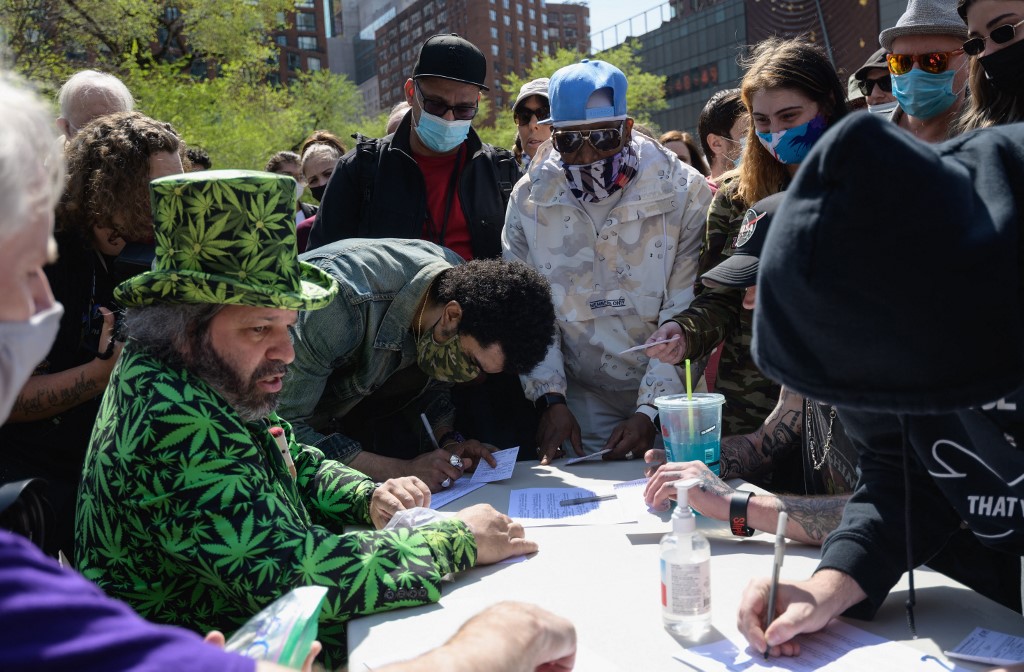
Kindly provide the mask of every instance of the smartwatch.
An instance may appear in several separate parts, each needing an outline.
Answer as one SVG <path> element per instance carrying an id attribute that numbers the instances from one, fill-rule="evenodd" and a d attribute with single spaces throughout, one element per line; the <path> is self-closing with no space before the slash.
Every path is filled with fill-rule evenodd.
<path id="1" fill-rule="evenodd" d="M 542 395 L 534 401 L 534 405 L 537 410 L 543 411 L 554 405 L 567 403 L 564 395 L 560 393 L 549 392 Z"/>
<path id="2" fill-rule="evenodd" d="M 730 528 L 733 535 L 741 537 L 749 537 L 753 535 L 755 530 L 747 525 L 747 514 L 749 499 L 753 496 L 754 492 L 744 491 L 739 491 L 733 493 L 730 497 L 729 510 Z"/>

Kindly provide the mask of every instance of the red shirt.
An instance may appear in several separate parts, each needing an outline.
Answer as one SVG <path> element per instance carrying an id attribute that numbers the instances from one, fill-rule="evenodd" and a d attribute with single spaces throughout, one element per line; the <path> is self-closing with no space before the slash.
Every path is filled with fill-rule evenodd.
<path id="1" fill-rule="evenodd" d="M 424 223 L 421 238 L 440 244 L 451 249 L 468 261 L 473 258 L 468 225 L 462 208 L 458 191 L 458 179 L 465 164 L 466 149 L 464 144 L 456 153 L 438 157 L 413 154 L 424 178 L 426 189 L 428 219 Z M 450 188 L 453 188 L 447 223 L 445 226 L 445 212 Z"/>

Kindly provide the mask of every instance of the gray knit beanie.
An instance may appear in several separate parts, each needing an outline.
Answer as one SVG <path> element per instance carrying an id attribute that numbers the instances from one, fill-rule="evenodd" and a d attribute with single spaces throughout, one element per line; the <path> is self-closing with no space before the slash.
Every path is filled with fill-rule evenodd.
<path id="1" fill-rule="evenodd" d="M 893 39 L 908 35 L 948 35 L 967 40 L 967 27 L 957 12 L 957 0 L 909 0 L 907 9 L 897 22 L 896 26 L 882 31 L 879 36 L 879 42 L 884 49 L 891 52 Z"/>

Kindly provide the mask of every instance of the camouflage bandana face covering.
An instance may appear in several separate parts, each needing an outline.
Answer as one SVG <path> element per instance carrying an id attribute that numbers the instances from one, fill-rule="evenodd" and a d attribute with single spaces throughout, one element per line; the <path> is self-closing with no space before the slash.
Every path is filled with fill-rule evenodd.
<path id="1" fill-rule="evenodd" d="M 599 202 L 624 187 L 638 172 L 639 160 L 632 142 L 627 142 L 621 151 L 613 155 L 589 164 L 579 165 L 562 165 L 571 191 L 578 200 L 585 202 Z"/>
<path id="2" fill-rule="evenodd" d="M 460 346 L 460 340 L 458 334 L 440 344 L 433 340 L 433 326 L 421 333 L 416 343 L 417 357 L 417 363 L 420 369 L 430 377 L 441 382 L 459 383 L 474 380 L 480 373 L 480 369 L 475 362 L 465 355 Z M 441 321 L 439 317 L 434 326 Z"/>

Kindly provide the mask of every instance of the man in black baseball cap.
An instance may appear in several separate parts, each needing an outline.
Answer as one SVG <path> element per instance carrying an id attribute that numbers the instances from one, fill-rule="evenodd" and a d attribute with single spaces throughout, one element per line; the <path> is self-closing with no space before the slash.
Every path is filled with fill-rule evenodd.
<path id="1" fill-rule="evenodd" d="M 477 258 L 501 258 L 501 231 L 512 188 L 522 175 L 512 152 L 483 143 L 471 126 L 478 112 L 481 92 L 488 90 L 487 59 L 475 45 L 456 34 L 440 34 L 425 39 L 411 75 L 403 85 L 405 100 L 410 106 L 393 134 L 377 139 L 365 139 L 340 160 L 329 182 L 307 245 L 310 250 L 347 238 L 399 238 L 427 240 L 451 249 L 467 261 Z M 485 382 L 458 387 L 452 392 L 460 431 L 492 445 L 509 446 L 532 442 L 537 412 L 525 398 L 516 375 L 503 373 L 489 376 Z M 388 443 L 404 445 L 409 437 L 393 437 Z M 406 426 L 405 422 L 394 422 L 393 427 Z"/>

